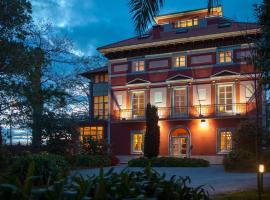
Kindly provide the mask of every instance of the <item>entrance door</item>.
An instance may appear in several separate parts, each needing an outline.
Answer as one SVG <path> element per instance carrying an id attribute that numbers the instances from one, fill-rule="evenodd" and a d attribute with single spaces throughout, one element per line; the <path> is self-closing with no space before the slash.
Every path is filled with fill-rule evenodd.
<path id="1" fill-rule="evenodd" d="M 171 140 L 171 152 L 173 156 L 178 157 L 187 157 L 188 149 L 188 137 L 172 137 Z"/>

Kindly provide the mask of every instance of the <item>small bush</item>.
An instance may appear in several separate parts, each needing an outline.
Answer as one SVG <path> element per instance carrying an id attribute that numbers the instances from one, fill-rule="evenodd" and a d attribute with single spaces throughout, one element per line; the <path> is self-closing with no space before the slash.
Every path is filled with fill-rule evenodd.
<path id="1" fill-rule="evenodd" d="M 104 155 L 77 155 L 75 159 L 76 166 L 79 167 L 87 167 L 92 168 L 101 167 L 110 166 L 111 164 L 110 156 Z"/>
<path id="2" fill-rule="evenodd" d="M 224 157 L 223 161 L 224 169 L 227 171 L 233 171 L 248 172 L 252 172 L 256 171 L 256 160 L 255 155 L 249 152 L 245 151 L 233 151 Z"/>
<path id="3" fill-rule="evenodd" d="M 51 154 L 44 153 L 40 154 L 30 154 L 23 156 L 17 157 L 11 167 L 9 174 L 10 176 L 14 176 L 18 177 L 21 182 L 22 182 L 26 179 L 28 170 L 31 163 L 34 163 L 34 176 L 39 176 L 44 184 L 51 183 L 56 180 L 58 180 L 64 177 L 68 174 L 68 164 L 62 156 Z"/>
<path id="4" fill-rule="evenodd" d="M 209 166 L 209 162 L 203 159 L 191 158 L 186 158 L 166 157 L 161 157 L 149 159 L 144 157 L 140 157 L 140 158 L 133 159 L 128 162 L 128 165 L 131 167 L 144 167 L 150 164 L 153 167 L 207 167 Z"/>

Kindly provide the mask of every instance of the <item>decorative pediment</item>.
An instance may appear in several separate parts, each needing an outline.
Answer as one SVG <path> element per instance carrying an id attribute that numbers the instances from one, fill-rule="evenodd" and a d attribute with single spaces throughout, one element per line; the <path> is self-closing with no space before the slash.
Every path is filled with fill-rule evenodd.
<path id="1" fill-rule="evenodd" d="M 140 84 L 138 85 L 146 84 L 150 84 L 150 82 L 139 78 L 137 78 L 133 80 L 128 82 L 127 85 L 137 85 Z"/>
<path id="2" fill-rule="evenodd" d="M 228 76 L 238 76 L 241 74 L 239 73 L 227 70 L 222 70 L 224 71 L 221 71 L 212 75 L 211 77 L 213 78 L 217 77 Z"/>
<path id="3" fill-rule="evenodd" d="M 194 79 L 191 77 L 179 74 L 177 75 L 176 75 L 167 79 L 166 81 L 170 81 L 168 82 L 173 81 L 185 81 Z"/>

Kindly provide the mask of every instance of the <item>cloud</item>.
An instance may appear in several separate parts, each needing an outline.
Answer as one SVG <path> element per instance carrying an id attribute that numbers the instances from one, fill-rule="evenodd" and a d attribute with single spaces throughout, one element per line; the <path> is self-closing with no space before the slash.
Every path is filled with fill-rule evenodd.
<path id="1" fill-rule="evenodd" d="M 60 33 L 67 35 L 74 41 L 75 51 L 73 51 L 79 55 L 92 55 L 97 53 L 95 49 L 100 46 L 126 39 L 134 35 L 134 29 L 128 7 L 128 0 L 31 0 L 33 7 L 33 16 L 36 21 L 49 21 L 55 28 Z M 253 12 L 252 4 L 259 3 L 263 0 L 247 0 L 243 1 L 227 0 L 223 1 L 225 16 L 232 18 L 236 18 L 243 21 L 252 20 Z M 161 11 L 161 13 L 175 12 L 206 7 L 208 1 L 196 0 L 181 0 L 177 1 L 173 0 L 166 0 L 164 8 Z"/>

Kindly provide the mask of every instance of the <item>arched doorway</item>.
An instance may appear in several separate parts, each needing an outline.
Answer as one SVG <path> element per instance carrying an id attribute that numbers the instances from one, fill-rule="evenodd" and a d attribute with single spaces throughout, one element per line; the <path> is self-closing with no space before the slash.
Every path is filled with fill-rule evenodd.
<path id="1" fill-rule="evenodd" d="M 177 127 L 171 130 L 170 135 L 170 154 L 171 156 L 180 157 L 189 157 L 190 155 L 190 133 L 187 128 L 180 126 L 182 127 Z"/>

